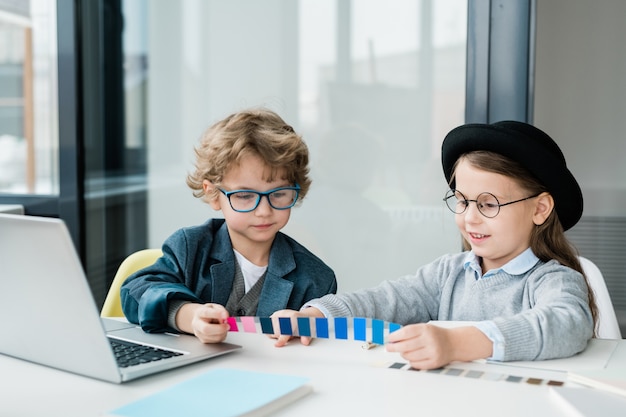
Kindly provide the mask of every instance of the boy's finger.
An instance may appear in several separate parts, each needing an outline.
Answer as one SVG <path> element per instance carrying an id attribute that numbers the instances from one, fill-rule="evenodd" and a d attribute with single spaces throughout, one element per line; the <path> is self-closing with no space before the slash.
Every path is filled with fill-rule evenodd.
<path id="1" fill-rule="evenodd" d="M 293 336 L 282 335 L 278 337 L 276 342 L 275 343 L 275 347 L 282 347 L 286 345 L 292 337 Z"/>
<path id="2" fill-rule="evenodd" d="M 199 317 L 220 323 L 227 318 L 228 318 L 228 314 L 224 307 L 220 305 L 214 304 L 206 304 L 198 313 Z"/>
<path id="3" fill-rule="evenodd" d="M 294 336 L 279 336 L 275 344 L 275 347 L 282 347 L 286 345 L 293 337 Z M 302 344 L 306 346 L 310 345 L 313 339 L 312 337 L 299 337 L 300 340 Z"/>

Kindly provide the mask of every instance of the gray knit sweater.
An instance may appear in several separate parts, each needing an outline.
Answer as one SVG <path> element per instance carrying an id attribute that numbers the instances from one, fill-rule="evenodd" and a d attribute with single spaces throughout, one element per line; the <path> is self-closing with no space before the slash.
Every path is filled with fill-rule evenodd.
<path id="1" fill-rule="evenodd" d="M 414 274 L 397 279 L 385 281 L 375 287 L 337 295 L 329 295 L 310 301 L 306 305 L 317 307 L 332 317 L 370 317 L 405 325 L 433 320 L 474 321 L 492 320 L 504 336 L 504 360 L 539 360 L 571 356 L 583 350 L 593 334 L 593 323 L 588 301 L 587 286 L 581 274 L 554 261 L 540 262 L 523 275 L 511 275 L 502 271 L 488 278 L 476 280 L 471 270 L 466 271 L 463 266 L 466 253 L 443 255 L 433 262 L 422 267 Z"/>

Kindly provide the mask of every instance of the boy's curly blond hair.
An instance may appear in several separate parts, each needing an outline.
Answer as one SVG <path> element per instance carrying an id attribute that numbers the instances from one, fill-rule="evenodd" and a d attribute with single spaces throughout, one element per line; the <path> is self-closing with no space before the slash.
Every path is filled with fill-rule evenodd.
<path id="1" fill-rule="evenodd" d="M 276 113 L 267 109 L 260 108 L 246 110 L 235 113 L 209 127 L 202 136 L 199 144 L 195 149 L 196 158 L 195 171 L 187 176 L 186 183 L 193 191 L 194 196 L 207 202 L 217 197 L 224 175 L 233 164 L 239 164 L 243 157 L 251 155 L 260 157 L 270 168 L 270 175 L 267 181 L 273 181 L 280 171 L 290 184 L 298 184 L 300 188 L 298 203 L 302 200 L 308 192 L 311 182 L 309 175 L 309 154 L 307 146 L 299 135 Z M 210 195 L 206 195 L 203 188 L 203 180 L 207 180 L 215 186 Z"/>

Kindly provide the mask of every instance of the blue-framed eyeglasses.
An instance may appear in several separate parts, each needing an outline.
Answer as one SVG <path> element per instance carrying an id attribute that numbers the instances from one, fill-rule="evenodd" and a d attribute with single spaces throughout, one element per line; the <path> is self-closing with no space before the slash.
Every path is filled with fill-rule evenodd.
<path id="1" fill-rule="evenodd" d="M 500 204 L 496 196 L 488 192 L 483 192 L 474 200 L 467 199 L 460 191 L 451 189 L 446 194 L 443 200 L 444 200 L 448 208 L 455 214 L 461 214 L 465 212 L 470 202 L 475 202 L 479 212 L 484 216 L 488 218 L 493 218 L 498 215 L 501 207 L 524 201 L 533 198 L 538 197 L 541 193 L 517 200 Z"/>
<path id="2" fill-rule="evenodd" d="M 271 207 L 277 210 L 284 210 L 293 207 L 297 201 L 299 195 L 300 187 L 297 183 L 292 187 L 281 187 L 263 192 L 252 190 L 239 190 L 227 191 L 223 189 L 219 189 L 227 198 L 231 207 L 234 211 L 244 213 L 254 211 L 258 206 L 262 197 L 266 197 Z"/>

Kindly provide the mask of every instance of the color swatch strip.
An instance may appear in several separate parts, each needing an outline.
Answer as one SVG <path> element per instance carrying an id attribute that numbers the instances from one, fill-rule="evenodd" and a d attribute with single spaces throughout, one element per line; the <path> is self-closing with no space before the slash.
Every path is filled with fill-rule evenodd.
<path id="1" fill-rule="evenodd" d="M 469 378 L 496 381 L 504 381 L 514 383 L 525 383 L 533 385 L 539 385 L 560 386 L 565 385 L 563 381 L 521 376 L 511 375 L 493 372 L 488 372 L 477 370 L 471 370 L 458 368 L 447 366 L 442 368 L 427 370 L 420 370 L 412 367 L 407 363 L 399 362 L 395 362 L 388 365 L 387 367 L 391 369 L 407 370 L 411 371 L 431 373 Z"/>
<path id="2" fill-rule="evenodd" d="M 267 317 L 239 316 L 241 317 L 230 317 L 226 320 L 230 327 L 229 332 L 239 332 L 288 335 L 293 336 L 304 336 L 318 338 L 330 338 L 344 340 L 369 341 L 376 344 L 384 344 L 386 336 L 390 333 L 399 329 L 401 325 L 376 319 L 357 317 L 314 318 L 310 317 L 299 317 L 295 319 L 280 317 L 274 322 L 271 318 Z"/>

